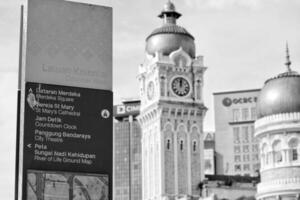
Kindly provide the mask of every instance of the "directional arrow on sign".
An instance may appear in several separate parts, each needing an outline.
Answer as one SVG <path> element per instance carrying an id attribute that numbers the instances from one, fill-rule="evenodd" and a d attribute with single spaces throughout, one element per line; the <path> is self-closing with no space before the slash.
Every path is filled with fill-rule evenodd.
<path id="1" fill-rule="evenodd" d="M 27 144 L 27 147 L 30 148 L 32 147 L 32 144 Z"/>

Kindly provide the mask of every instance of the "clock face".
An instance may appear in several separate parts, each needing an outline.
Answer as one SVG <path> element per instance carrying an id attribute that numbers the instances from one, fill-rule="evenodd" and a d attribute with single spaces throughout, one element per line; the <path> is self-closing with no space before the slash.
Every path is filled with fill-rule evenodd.
<path id="1" fill-rule="evenodd" d="M 189 82 L 184 78 L 182 77 L 178 77 L 174 79 L 173 80 L 171 84 L 171 87 L 174 93 L 177 95 L 182 97 L 187 95 L 190 91 L 190 86 Z"/>
<path id="2" fill-rule="evenodd" d="M 152 81 L 148 83 L 147 90 L 147 96 L 149 100 L 153 99 L 154 95 L 154 82 Z"/>

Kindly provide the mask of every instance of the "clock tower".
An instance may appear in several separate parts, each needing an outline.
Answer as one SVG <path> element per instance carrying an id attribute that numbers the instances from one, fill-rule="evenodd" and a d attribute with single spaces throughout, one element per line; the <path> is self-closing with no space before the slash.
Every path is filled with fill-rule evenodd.
<path id="1" fill-rule="evenodd" d="M 195 50 L 194 37 L 182 27 L 177 25 L 176 20 L 182 15 L 176 11 L 174 4 L 168 0 L 159 16 L 163 21 L 163 25 L 152 32 L 146 39 L 146 57 L 145 61 L 139 68 L 139 75 L 141 106 L 141 112 L 138 118 L 141 125 L 142 133 L 142 180 L 143 200 L 165 199 L 194 198 L 199 198 L 200 192 L 198 186 L 204 177 L 204 164 L 203 151 L 204 147 L 203 138 L 203 119 L 207 109 L 204 105 L 202 92 L 203 84 L 203 75 L 206 69 L 203 64 L 203 56 L 195 56 Z"/>

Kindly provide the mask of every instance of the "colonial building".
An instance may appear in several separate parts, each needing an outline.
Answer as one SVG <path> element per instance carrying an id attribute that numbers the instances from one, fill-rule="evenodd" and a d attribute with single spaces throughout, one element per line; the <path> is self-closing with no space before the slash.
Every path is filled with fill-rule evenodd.
<path id="1" fill-rule="evenodd" d="M 259 140 L 261 159 L 261 167 L 260 171 L 261 175 L 261 182 L 257 188 L 257 199 L 260 200 L 293 200 L 300 200 L 300 158 L 299 154 L 300 146 L 300 76 L 297 72 L 292 71 L 290 67 L 291 63 L 289 59 L 288 48 L 287 49 L 287 71 L 267 80 L 262 89 L 258 99 L 258 109 L 257 114 L 258 118 L 255 124 L 255 135 Z"/>
<path id="2" fill-rule="evenodd" d="M 204 106 L 202 93 L 203 81 L 203 75 L 206 69 L 203 64 L 203 56 L 195 56 L 195 48 L 194 37 L 184 28 L 176 24 L 177 19 L 182 15 L 175 10 L 174 4 L 168 1 L 164 6 L 162 11 L 159 16 L 163 21 L 163 25 L 152 32 L 146 39 L 146 61 L 140 66 L 138 79 L 140 83 L 141 112 L 138 118 L 141 125 L 142 135 L 142 183 L 143 193 L 142 195 L 144 200 L 175 199 L 183 197 L 199 197 L 198 185 L 204 177 L 203 145 L 203 119 L 207 108 Z"/>

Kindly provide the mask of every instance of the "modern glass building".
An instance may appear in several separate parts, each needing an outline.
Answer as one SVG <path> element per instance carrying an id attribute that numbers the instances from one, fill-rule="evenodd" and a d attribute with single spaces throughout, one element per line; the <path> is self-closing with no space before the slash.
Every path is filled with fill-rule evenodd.
<path id="1" fill-rule="evenodd" d="M 136 120 L 136 117 L 139 113 L 140 102 L 137 100 L 131 100 L 127 101 L 124 101 L 122 105 L 114 106 L 114 175 L 113 200 L 140 200 L 142 195 L 141 176 L 141 133 L 139 124 Z"/>

